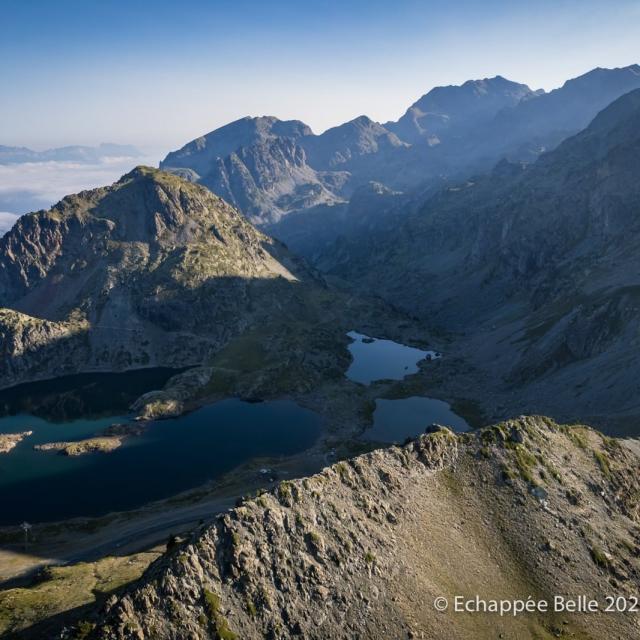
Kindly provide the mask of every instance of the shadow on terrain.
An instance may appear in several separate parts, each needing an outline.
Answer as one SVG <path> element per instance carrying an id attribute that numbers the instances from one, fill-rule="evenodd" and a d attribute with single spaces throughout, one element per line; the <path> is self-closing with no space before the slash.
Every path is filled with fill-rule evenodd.
<path id="1" fill-rule="evenodd" d="M 146 392 L 157 389 L 161 389 L 172 376 L 180 373 L 185 369 L 159 368 L 150 368 L 114 373 L 82 373 L 31 383 L 27 383 L 0 390 L 0 417 L 17 415 L 25 413 L 44 418 L 51 422 L 64 422 L 82 418 L 95 418 L 106 417 L 126 412 L 134 401 Z"/>

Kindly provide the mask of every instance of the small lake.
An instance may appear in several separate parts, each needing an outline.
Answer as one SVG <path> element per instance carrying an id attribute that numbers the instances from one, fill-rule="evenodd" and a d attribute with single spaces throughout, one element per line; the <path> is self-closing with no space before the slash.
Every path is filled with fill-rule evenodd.
<path id="1" fill-rule="evenodd" d="M 423 350 L 407 346 L 387 339 L 377 339 L 352 331 L 347 334 L 353 341 L 348 347 L 353 359 L 346 375 L 351 380 L 365 384 L 369 384 L 377 380 L 390 379 L 399 380 L 410 374 L 419 372 L 418 363 L 426 358 L 435 359 L 439 358 L 440 354 L 434 351 Z"/>
<path id="2" fill-rule="evenodd" d="M 128 421 L 126 413 L 97 417 L 77 417 L 54 421 L 40 415 L 21 413 L 0 418 L 0 433 L 11 433 L 32 430 L 33 435 L 23 440 L 9 453 L 0 455 L 0 525 L 14 525 L 23 521 L 36 522 L 59 520 L 79 516 L 99 516 L 110 512 L 137 508 L 151 501 L 162 499 L 204 483 L 255 457 L 292 455 L 311 447 L 321 433 L 321 419 L 314 413 L 286 400 L 257 403 L 228 399 L 205 407 L 180 417 L 151 423 L 143 435 L 130 438 L 118 449 L 110 453 L 97 453 L 74 457 L 33 450 L 33 444 L 86 438 L 114 423 Z M 29 386 L 32 392 L 37 391 L 37 383 Z"/>
<path id="3" fill-rule="evenodd" d="M 408 437 L 415 437 L 424 432 L 425 428 L 435 423 L 450 427 L 454 432 L 468 431 L 470 427 L 465 420 L 453 412 L 449 404 L 440 400 L 423 397 L 410 397 L 401 399 L 377 399 L 373 426 L 362 435 L 363 439 L 380 442 L 394 442 L 401 443 Z"/>

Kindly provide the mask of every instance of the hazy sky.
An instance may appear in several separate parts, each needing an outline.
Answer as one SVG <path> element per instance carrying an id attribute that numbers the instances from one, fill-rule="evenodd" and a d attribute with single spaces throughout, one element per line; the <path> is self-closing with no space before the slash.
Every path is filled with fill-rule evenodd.
<path id="1" fill-rule="evenodd" d="M 110 141 L 169 149 L 244 115 L 268 115 L 305 120 L 317 132 L 364 113 L 379 121 L 398 118 L 410 104 L 433 86 L 500 74 L 548 90 L 596 66 L 623 66 L 640 61 L 640 2 L 636 0 L 510 0 L 506 1 L 424 0 L 259 1 L 241 0 L 0 0 L 0 143 L 41 148 L 66 144 L 89 144 Z"/>

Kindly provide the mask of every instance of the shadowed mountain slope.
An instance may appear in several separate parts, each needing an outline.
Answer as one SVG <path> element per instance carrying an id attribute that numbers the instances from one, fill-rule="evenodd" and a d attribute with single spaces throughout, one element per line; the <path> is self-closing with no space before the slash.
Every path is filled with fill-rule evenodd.
<path id="1" fill-rule="evenodd" d="M 471 341 L 469 354 L 492 365 L 492 372 L 517 385 L 536 383 L 530 400 L 546 411 L 559 407 L 585 415 L 609 415 L 632 410 L 638 358 L 637 322 L 638 259 L 640 159 L 640 90 L 625 95 L 599 114 L 586 130 L 569 139 L 528 168 L 502 162 L 491 175 L 452 186 L 436 195 L 400 226 L 334 246 L 318 263 L 321 267 L 366 289 L 372 287 L 387 299 L 450 330 L 463 331 Z M 560 396 L 553 390 L 560 384 L 572 393 Z"/>
<path id="2" fill-rule="evenodd" d="M 111 186 L 66 197 L 52 209 L 23 216 L 0 242 L 0 327 L 3 354 L 0 369 L 1 386 L 85 370 L 109 371 L 148 366 L 181 366 L 206 363 L 209 357 L 235 337 L 255 327 L 268 327 L 295 319 L 301 328 L 307 322 L 319 328 L 323 317 L 330 320 L 332 315 L 319 309 L 332 299 L 337 314 L 340 301 L 313 272 L 278 243 L 252 227 L 241 214 L 205 188 L 157 170 L 139 167 Z M 338 334 L 344 329 L 338 321 L 331 329 Z"/>

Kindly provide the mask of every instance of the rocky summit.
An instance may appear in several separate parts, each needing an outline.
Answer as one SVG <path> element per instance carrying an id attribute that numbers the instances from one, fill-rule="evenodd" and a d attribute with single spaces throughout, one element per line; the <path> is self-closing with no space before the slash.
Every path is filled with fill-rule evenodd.
<path id="1" fill-rule="evenodd" d="M 157 170 L 140 166 L 113 185 L 67 197 L 50 210 L 24 215 L 0 241 L 0 330 L 3 348 L 0 370 L 1 385 L 85 370 L 108 371 L 156 365 L 176 366 L 197 365 L 239 333 L 284 308 L 306 290 L 323 288 L 322 283 L 280 244 L 257 231 L 235 209 L 203 187 Z"/>
<path id="2" fill-rule="evenodd" d="M 611 591 L 623 597 L 634 597 L 640 584 L 639 548 L 640 544 L 638 458 L 626 445 L 582 426 L 562 426 L 542 417 L 522 417 L 470 434 L 457 436 L 440 426 L 407 445 L 378 451 L 338 463 L 309 478 L 281 483 L 276 490 L 250 499 L 193 534 L 190 539 L 151 566 L 139 582 L 111 601 L 98 617 L 80 624 L 89 637 L 105 640 L 162 639 L 354 638 L 419 638 L 446 639 L 574 637 L 578 638 L 635 637 L 639 624 L 634 614 L 552 612 L 505 616 L 454 611 L 456 596 L 464 601 L 514 599 L 552 601 L 555 595 L 588 594 L 603 601 Z M 435 598 L 445 598 L 450 605 L 445 612 L 434 609 Z"/>

